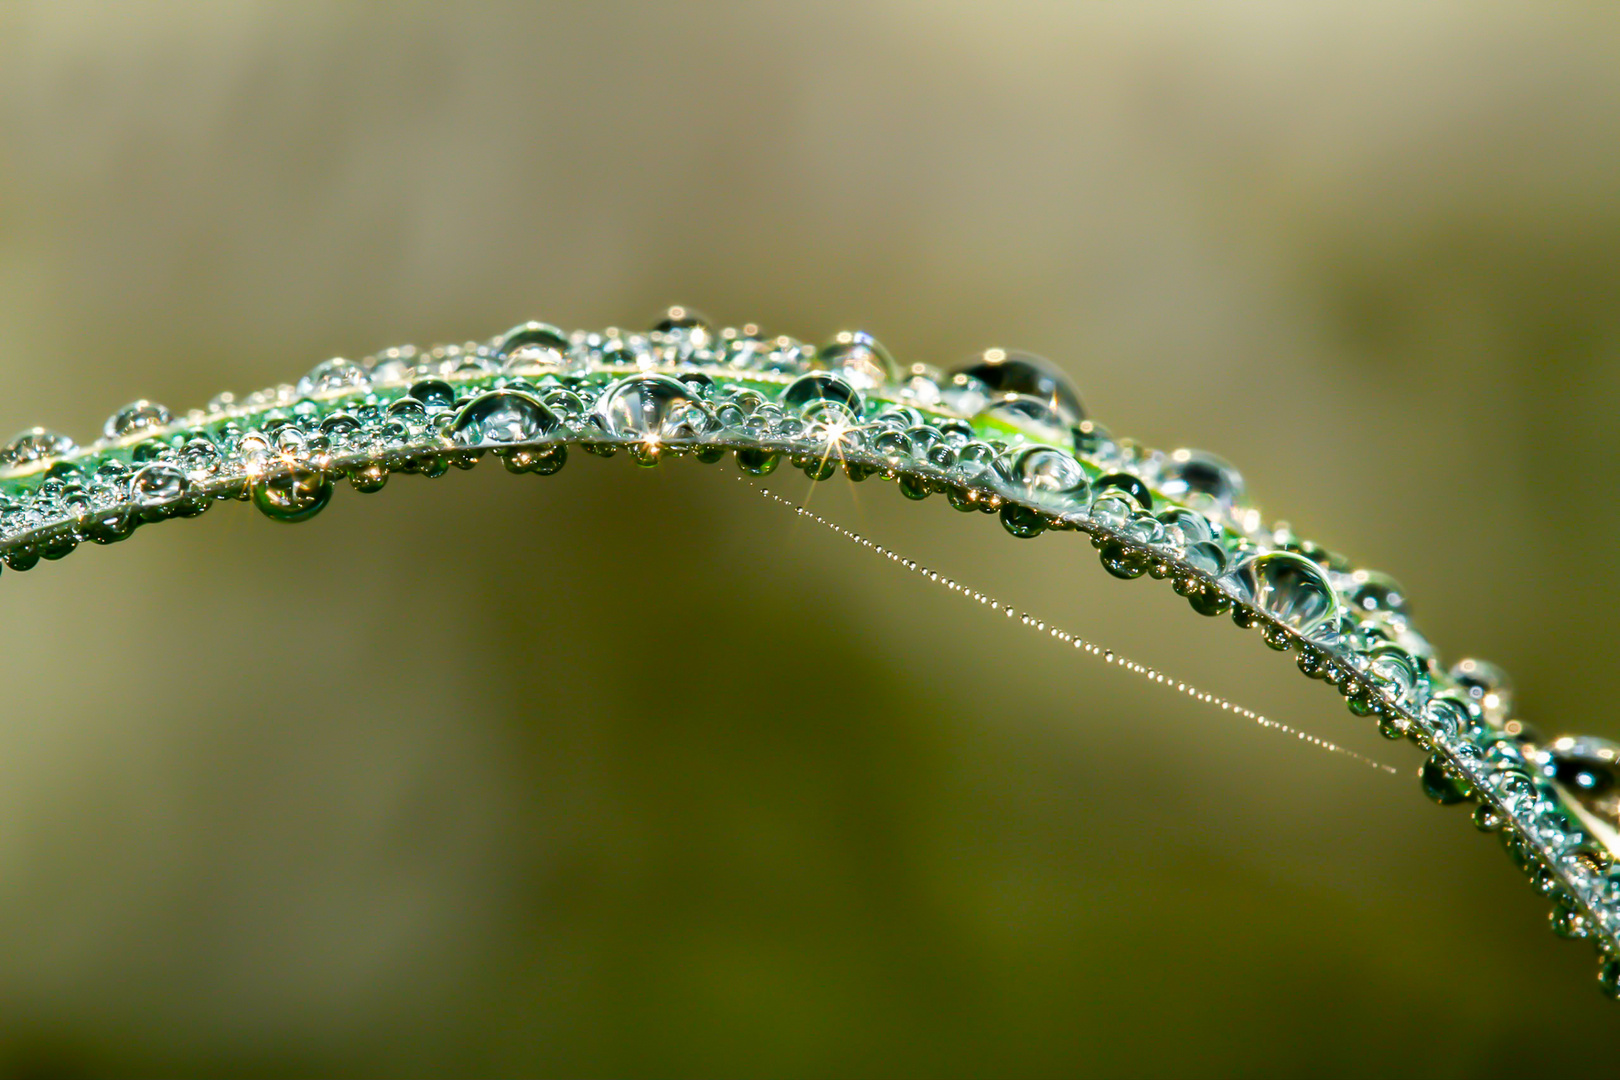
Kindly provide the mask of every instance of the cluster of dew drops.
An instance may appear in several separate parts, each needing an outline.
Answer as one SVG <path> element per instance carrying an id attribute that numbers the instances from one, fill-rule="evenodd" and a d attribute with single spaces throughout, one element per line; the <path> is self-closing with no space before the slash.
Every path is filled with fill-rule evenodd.
<path id="1" fill-rule="evenodd" d="M 1118 578 L 1164 578 L 1203 616 L 1227 615 L 1343 694 L 1352 713 L 1374 719 L 1383 736 L 1413 741 L 1430 755 L 1419 773 L 1423 790 L 1439 804 L 1474 802 L 1474 824 L 1500 836 L 1512 860 L 1553 903 L 1552 928 L 1599 948 L 1601 987 L 1620 998 L 1620 783 L 1620 745 L 1588 736 L 1546 739 L 1516 716 L 1509 681 L 1493 664 L 1471 658 L 1445 669 L 1413 623 L 1400 585 L 1260 518 L 1236 469 L 1213 454 L 1192 450 L 1158 451 L 1118 437 L 1087 416 L 1078 391 L 1059 367 L 1030 354 L 990 349 L 951 369 L 901 364 L 869 333 L 845 332 L 819 348 L 751 326 L 718 329 L 689 309 L 672 308 L 649 333 L 568 331 L 528 322 L 489 342 L 426 349 L 394 348 L 360 361 L 329 359 L 292 384 L 236 398 L 228 393 L 181 417 L 148 400 L 132 403 L 108 418 L 101 438 L 85 448 L 49 429 L 31 428 L 0 449 L 0 559 L 15 572 L 70 553 L 83 543 L 116 543 L 143 524 L 199 514 L 224 498 L 249 501 L 271 519 L 293 522 L 319 514 L 342 479 L 361 492 L 378 492 L 396 472 L 435 477 L 493 454 L 512 472 L 546 475 L 564 467 L 570 447 L 608 458 L 622 451 L 643 466 L 681 455 L 712 463 L 731 454 L 746 474 L 764 477 L 785 461 L 813 478 L 891 479 L 910 500 L 940 495 L 959 512 L 992 514 L 1016 538 L 1063 530 L 1088 533 L 1106 570 Z"/>

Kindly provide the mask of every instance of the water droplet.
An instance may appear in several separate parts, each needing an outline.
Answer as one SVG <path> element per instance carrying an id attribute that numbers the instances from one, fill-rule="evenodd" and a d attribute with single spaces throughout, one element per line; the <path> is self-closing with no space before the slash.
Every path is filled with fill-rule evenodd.
<path id="1" fill-rule="evenodd" d="M 450 430 L 453 441 L 464 447 L 497 446 L 537 442 L 559 427 L 559 420 L 549 408 L 527 393 L 507 389 L 487 392 L 466 405 L 457 416 Z"/>
<path id="2" fill-rule="evenodd" d="M 143 431 L 167 425 L 171 419 L 170 413 L 164 406 L 145 400 L 139 400 L 124 407 L 110 417 L 104 427 L 104 436 L 109 439 L 121 439 Z"/>
<path id="3" fill-rule="evenodd" d="M 1620 744 L 1596 737 L 1562 737 L 1553 741 L 1548 748 L 1549 762 L 1545 771 L 1574 802 L 1612 827 L 1620 827 Z"/>
<path id="4" fill-rule="evenodd" d="M 307 520 L 322 510 L 332 498 L 334 484 L 326 473 L 303 461 L 277 461 L 264 472 L 255 474 L 250 482 L 251 496 L 255 506 L 267 517 L 276 521 L 291 523 Z"/>
<path id="5" fill-rule="evenodd" d="M 1597 976 L 1600 988 L 1604 995 L 1612 999 L 1620 1000 L 1620 959 L 1608 959 L 1601 962 Z"/>
<path id="6" fill-rule="evenodd" d="M 1346 594 L 1347 605 L 1356 611 L 1365 613 L 1384 612 L 1401 615 L 1409 614 L 1407 601 L 1402 588 L 1394 579 L 1385 574 L 1364 570 L 1357 570 L 1352 575 L 1352 583 Z"/>
<path id="7" fill-rule="evenodd" d="M 387 349 L 365 361 L 369 379 L 373 384 L 386 383 L 397 383 L 405 380 L 414 369 L 417 358 L 415 347 L 406 346 Z"/>
<path id="8" fill-rule="evenodd" d="M 1023 538 L 1033 538 L 1043 532 L 1048 526 L 1048 519 L 1038 511 L 1009 503 L 1000 509 L 999 518 L 1006 531 L 1014 537 Z"/>
<path id="9" fill-rule="evenodd" d="M 863 413 L 863 399 L 856 387 L 840 375 L 825 371 L 814 371 L 801 376 L 788 385 L 781 396 L 781 405 L 808 417 L 824 412 L 829 406 L 838 410 L 849 419 L 858 419 Z"/>
<path id="10" fill-rule="evenodd" d="M 364 367 L 357 362 L 341 358 L 333 358 L 316 366 L 298 382 L 296 392 L 301 397 L 327 393 L 345 391 L 362 392 L 370 387 L 370 378 Z"/>
<path id="11" fill-rule="evenodd" d="M 1078 393 L 1066 373 L 1049 361 L 1029 353 L 996 348 L 988 350 L 954 369 L 952 374 L 967 376 L 966 380 L 953 380 L 946 394 L 958 411 L 972 415 L 984 409 L 995 399 L 1004 399 L 1008 394 L 1028 398 L 1045 406 L 1056 427 L 1068 429 L 1085 419 L 1085 410 Z M 990 392 L 990 399 L 982 399 L 981 387 Z"/>
<path id="12" fill-rule="evenodd" d="M 780 461 L 780 454 L 757 449 L 741 448 L 736 451 L 736 458 L 739 466 L 744 472 L 754 476 L 764 476 L 774 471 Z"/>
<path id="13" fill-rule="evenodd" d="M 189 479 L 184 471 L 176 465 L 165 462 L 155 462 L 140 469 L 131 480 L 131 495 L 138 509 L 147 514 L 156 513 L 160 515 L 177 507 L 187 495 L 190 485 Z"/>
<path id="14" fill-rule="evenodd" d="M 1149 568 L 1149 559 L 1143 552 L 1117 541 L 1110 540 L 1104 542 L 1099 549 L 1099 557 L 1104 568 L 1112 575 L 1127 580 L 1141 577 Z"/>
<path id="15" fill-rule="evenodd" d="M 992 424 L 1003 425 L 1034 439 L 1051 444 L 1068 445 L 1073 441 L 1071 429 L 1063 422 L 1062 415 L 1040 399 L 1024 395 L 1006 394 L 993 397 L 989 403 L 972 415 L 976 424 Z"/>
<path id="16" fill-rule="evenodd" d="M 1505 672 L 1494 664 L 1483 660 L 1469 658 L 1459 662 L 1451 668 L 1449 674 L 1478 706 L 1486 718 L 1493 726 L 1500 727 L 1513 715 L 1513 687 Z"/>
<path id="17" fill-rule="evenodd" d="M 348 477 L 351 483 L 357 491 L 364 493 L 375 493 L 385 487 L 389 477 L 388 468 L 381 462 L 369 462 L 349 470 Z"/>
<path id="18" fill-rule="evenodd" d="M 656 324 L 653 332 L 660 340 L 660 351 L 665 362 L 674 364 L 698 362 L 708 358 L 710 349 L 716 338 L 711 321 L 693 308 L 677 305 L 667 309 L 664 315 Z"/>
<path id="19" fill-rule="evenodd" d="M 1093 484 L 1098 498 L 1106 494 L 1116 496 L 1122 493 L 1132 500 L 1143 510 L 1152 510 L 1153 498 L 1148 486 L 1139 478 L 1129 473 L 1113 472 L 1098 477 Z"/>
<path id="20" fill-rule="evenodd" d="M 1190 544 L 1182 555 L 1182 561 L 1214 578 L 1222 576 L 1227 570 L 1229 560 L 1226 550 L 1218 543 L 1211 541 Z"/>
<path id="21" fill-rule="evenodd" d="M 900 367 L 888 351 L 871 335 L 863 331 L 849 331 L 840 333 L 817 353 L 817 360 L 833 373 L 840 376 L 856 389 L 867 390 L 900 380 Z"/>
<path id="22" fill-rule="evenodd" d="M 947 379 L 940 370 L 929 365 L 919 363 L 911 365 L 904 373 L 899 395 L 906 401 L 925 408 L 937 407 L 942 401 L 942 386 Z"/>
<path id="23" fill-rule="evenodd" d="M 1182 545 L 1192 545 L 1212 541 L 1217 533 L 1207 517 L 1196 511 L 1180 507 L 1170 507 L 1157 513 L 1158 518 L 1166 527 L 1168 533 L 1172 528 L 1180 534 Z"/>
<path id="24" fill-rule="evenodd" d="M 1090 486 L 1085 471 L 1070 453 L 1046 446 L 1034 445 L 1017 448 L 997 460 L 994 467 L 997 474 L 1003 481 L 1002 488 L 1011 497 L 1020 498 L 1060 513 L 1084 510 L 1090 501 Z"/>
<path id="25" fill-rule="evenodd" d="M 60 456 L 74 451 L 77 447 L 71 438 L 42 427 L 35 427 L 19 434 L 0 451 L 0 465 L 7 466 L 25 465 L 49 457 Z"/>
<path id="26" fill-rule="evenodd" d="M 1294 553 L 1278 551 L 1249 558 L 1234 570 L 1240 588 L 1250 603 L 1279 622 L 1305 637 L 1324 627 L 1336 628 L 1342 614 L 1338 598 L 1321 569 L 1312 561 Z"/>
<path id="27" fill-rule="evenodd" d="M 1426 795 L 1440 805 L 1454 804 L 1469 799 L 1473 793 L 1472 787 L 1467 781 L 1456 776 L 1451 767 L 1441 755 L 1433 754 L 1425 762 L 1420 775 L 1421 785 Z"/>
<path id="28" fill-rule="evenodd" d="M 664 375 L 650 374 L 626 378 L 607 389 L 597 401 L 593 413 L 604 430 L 611 435 L 651 442 L 672 439 L 692 439 L 709 432 L 717 423 L 693 391 L 677 379 Z"/>
<path id="29" fill-rule="evenodd" d="M 1482 802 L 1475 807 L 1472 817 L 1475 827 L 1481 831 L 1489 833 L 1498 831 L 1502 828 L 1506 820 L 1503 814 L 1491 804 Z"/>
<path id="30" fill-rule="evenodd" d="M 712 321 L 695 309 L 682 305 L 673 305 L 668 308 L 653 328 L 655 332 L 666 333 L 677 331 L 687 331 L 698 330 L 707 332 L 712 330 Z"/>
<path id="31" fill-rule="evenodd" d="M 438 379 L 429 379 L 416 382 L 410 387 L 406 397 L 398 399 L 390 405 L 389 410 L 393 415 L 407 410 L 416 411 L 418 406 L 423 414 L 429 409 L 440 409 L 453 407 L 456 396 L 455 389 L 448 382 Z"/>
<path id="32" fill-rule="evenodd" d="M 1161 466 L 1159 487 L 1164 494 L 1195 506 L 1216 509 L 1225 513 L 1243 501 L 1245 493 L 1244 481 L 1236 469 L 1218 456 L 1204 451 L 1179 449 L 1171 453 Z"/>
<path id="33" fill-rule="evenodd" d="M 1423 674 L 1421 665 L 1412 656 L 1399 646 L 1391 642 L 1381 642 L 1371 647 L 1367 675 L 1393 698 L 1399 701 L 1407 699 L 1420 689 Z"/>
<path id="34" fill-rule="evenodd" d="M 1575 909 L 1565 904 L 1555 904 L 1549 915 L 1550 927 L 1557 936 L 1568 939 L 1585 939 L 1590 931 L 1590 926 L 1586 918 Z"/>
<path id="35" fill-rule="evenodd" d="M 1448 738 L 1470 730 L 1475 725 L 1468 705 L 1466 696 L 1457 691 L 1445 690 L 1433 696 L 1425 705 L 1423 711 L 1424 718 L 1438 735 Z"/>
<path id="36" fill-rule="evenodd" d="M 560 329 L 547 323 L 528 322 L 508 330 L 494 345 L 494 353 L 507 373 L 560 373 L 571 370 L 575 366 L 571 358 L 571 343 L 568 336 Z"/>

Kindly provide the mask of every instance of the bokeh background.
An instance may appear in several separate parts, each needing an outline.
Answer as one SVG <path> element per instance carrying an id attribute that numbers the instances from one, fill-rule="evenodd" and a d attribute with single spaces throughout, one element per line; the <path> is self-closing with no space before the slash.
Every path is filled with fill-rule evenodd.
<path id="1" fill-rule="evenodd" d="M 683 461 L 652 471 L 578 455 L 558 477 L 399 477 L 375 498 L 344 494 L 314 523 L 286 529 L 235 505 L 0 584 L 0 1075 L 1366 1075 L 1539 1075 L 1600 1060 L 1620 1016 L 1595 990 L 1590 950 L 1558 941 L 1495 842 L 1418 793 L 1415 750 L 1388 744 L 1251 635 L 1193 616 L 1166 586 L 1112 580 L 1073 535 L 1024 542 L 878 483 L 819 485 L 813 504 L 912 556 L 1156 666 L 1401 766 L 1398 781 L 1252 728 L 1049 645 L 760 502 L 718 468 Z M 1610 702 L 1620 586 L 1610 569 L 1620 393 L 1620 23 L 1608 5 L 871 3 L 634 5 L 22 4 L 0 14 L 0 428 L 43 423 L 88 439 L 116 406 L 144 395 L 180 408 L 291 379 L 327 356 L 489 336 L 527 317 L 578 327 L 645 326 L 672 301 L 812 340 L 865 327 L 905 359 L 948 364 L 997 343 L 1047 354 L 1071 371 L 1099 419 L 1152 445 L 1209 447 L 1241 465 L 1263 509 L 1405 583 L 1445 656 L 1482 655 L 1516 674 L 1523 715 L 1549 732 L 1620 733 Z"/>

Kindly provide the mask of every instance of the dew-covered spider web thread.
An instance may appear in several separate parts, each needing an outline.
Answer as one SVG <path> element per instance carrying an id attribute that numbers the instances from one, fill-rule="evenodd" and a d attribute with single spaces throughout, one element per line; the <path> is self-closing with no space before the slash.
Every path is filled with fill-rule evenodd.
<path id="1" fill-rule="evenodd" d="M 767 500 L 821 526 L 852 543 L 964 599 L 1018 621 L 1020 625 L 1178 693 L 1225 712 L 1253 722 L 1260 727 L 1354 761 L 1391 776 L 1398 775 L 1399 769 L 1264 715 L 1130 659 L 1028 613 L 1016 611 L 1013 606 L 937 572 L 770 490 L 750 483 L 746 485 Z"/>

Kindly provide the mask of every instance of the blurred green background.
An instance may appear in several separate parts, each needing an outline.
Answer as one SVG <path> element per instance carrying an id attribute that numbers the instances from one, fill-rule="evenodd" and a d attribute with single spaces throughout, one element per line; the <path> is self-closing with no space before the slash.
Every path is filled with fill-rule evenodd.
<path id="1" fill-rule="evenodd" d="M 680 462 L 652 471 L 578 455 L 557 478 L 509 477 L 496 467 L 340 498 L 314 523 L 283 529 L 236 505 L 0 584 L 0 1075 L 1365 1075 L 1488 1076 L 1593 1067 L 1620 1020 L 1595 989 L 1590 950 L 1558 941 L 1495 842 L 1418 793 L 1415 750 L 1388 744 L 1251 635 L 1193 616 L 1167 587 L 1109 579 L 1074 535 L 1024 542 L 878 483 L 819 485 L 812 503 L 903 552 L 1144 661 L 1402 767 L 1398 781 L 1258 730 L 1048 644 L 757 500 L 719 468 Z M 672 301 L 812 340 L 861 326 L 907 360 L 948 364 L 989 345 L 1028 348 L 1065 365 L 1099 419 L 1152 445 L 1209 447 L 1238 463 L 1267 513 L 1404 581 L 1445 657 L 1485 656 L 1516 674 L 1523 715 L 1549 732 L 1620 733 L 1608 700 L 1620 586 L 1602 554 L 1620 529 L 1610 484 L 1620 390 L 1620 19 L 1607 4 L 1060 5 L 1002 4 L 16 5 L 0 14 L 0 428 L 46 423 L 87 440 L 115 406 L 144 395 L 178 408 L 292 379 L 326 356 L 488 336 L 529 317 L 573 327 L 644 326 Z"/>

